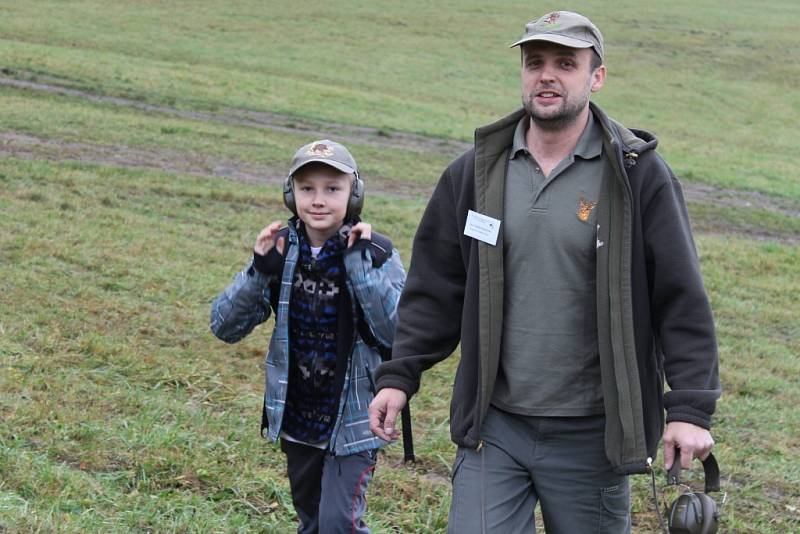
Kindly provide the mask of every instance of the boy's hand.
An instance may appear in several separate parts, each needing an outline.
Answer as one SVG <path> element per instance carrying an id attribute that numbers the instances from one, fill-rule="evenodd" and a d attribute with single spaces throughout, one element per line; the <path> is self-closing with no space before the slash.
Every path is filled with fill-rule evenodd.
<path id="1" fill-rule="evenodd" d="M 254 247 L 254 252 L 262 256 L 266 255 L 274 246 L 279 254 L 283 254 L 284 246 L 284 238 L 282 237 L 275 242 L 275 237 L 281 226 L 281 221 L 275 221 L 271 223 L 260 232 L 256 240 Z"/>
<path id="2" fill-rule="evenodd" d="M 369 407 L 369 421 L 371 431 L 378 437 L 387 441 L 391 441 L 396 440 L 399 436 L 399 431 L 395 425 L 397 418 L 407 401 L 406 393 L 401 390 L 393 388 L 385 388 L 380 390 L 371 403 Z"/>
<path id="3" fill-rule="evenodd" d="M 371 240 L 371 224 L 362 221 L 358 223 L 351 228 L 350 233 L 348 239 L 347 247 L 350 248 L 353 246 L 358 239 Z"/>

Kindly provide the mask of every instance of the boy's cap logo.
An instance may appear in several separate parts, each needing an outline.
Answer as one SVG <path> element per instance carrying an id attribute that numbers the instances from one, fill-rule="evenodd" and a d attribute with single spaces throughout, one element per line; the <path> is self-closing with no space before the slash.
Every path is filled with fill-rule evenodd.
<path id="1" fill-rule="evenodd" d="M 327 157 L 333 156 L 334 152 L 333 148 L 324 143 L 315 143 L 306 151 L 306 155 L 310 156 L 314 156 Z"/>

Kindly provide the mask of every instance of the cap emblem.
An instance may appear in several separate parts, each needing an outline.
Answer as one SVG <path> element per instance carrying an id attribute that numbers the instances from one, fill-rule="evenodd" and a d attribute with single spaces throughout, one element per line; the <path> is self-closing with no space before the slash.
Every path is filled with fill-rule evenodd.
<path id="1" fill-rule="evenodd" d="M 552 12 L 543 20 L 543 24 L 547 26 L 554 27 L 558 25 L 558 21 L 560 17 L 560 12 Z"/>
<path id="2" fill-rule="evenodd" d="M 306 155 L 310 156 L 314 156 L 329 157 L 334 155 L 334 151 L 333 148 L 324 143 L 316 143 L 309 147 L 306 152 Z"/>

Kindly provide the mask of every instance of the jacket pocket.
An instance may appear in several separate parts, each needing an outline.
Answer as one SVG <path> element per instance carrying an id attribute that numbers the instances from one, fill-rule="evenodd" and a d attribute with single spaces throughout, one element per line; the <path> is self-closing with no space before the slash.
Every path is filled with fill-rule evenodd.
<path id="1" fill-rule="evenodd" d="M 450 476 L 451 484 L 453 483 L 464 461 L 465 457 L 465 450 L 463 447 L 459 447 L 457 451 L 453 467 Z"/>
<path id="2" fill-rule="evenodd" d="M 605 532 L 630 532 L 630 494 L 629 481 L 626 479 L 619 483 L 619 484 L 600 489 L 602 509 L 600 511 L 600 531 Z"/>

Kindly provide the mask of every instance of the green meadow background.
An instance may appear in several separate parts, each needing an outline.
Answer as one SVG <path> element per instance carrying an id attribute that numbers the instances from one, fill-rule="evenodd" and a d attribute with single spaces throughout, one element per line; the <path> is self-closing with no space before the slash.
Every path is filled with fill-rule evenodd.
<path id="1" fill-rule="evenodd" d="M 264 357 L 272 320 L 236 346 L 219 343 L 207 330 L 210 303 L 248 259 L 256 233 L 271 220 L 286 217 L 279 186 L 294 148 L 319 137 L 338 138 L 348 145 L 361 165 L 369 194 L 364 217 L 393 238 L 408 266 L 411 240 L 430 191 L 447 163 L 469 144 L 475 129 L 519 106 L 519 52 L 508 48 L 527 21 L 558 7 L 580 11 L 595 21 L 606 37 L 607 83 L 595 100 L 620 122 L 654 132 L 661 150 L 685 185 L 704 276 L 717 320 L 723 388 L 713 429 L 726 493 L 721 532 L 800 533 L 800 326 L 800 251 L 800 159 L 798 149 L 800 54 L 800 3 L 793 1 L 576 2 L 378 1 L 368 2 L 0 0 L 0 532 L 292 532 L 295 522 L 281 452 L 258 436 Z M 445 532 L 449 502 L 449 473 L 454 451 L 448 432 L 448 407 L 458 353 L 426 374 L 421 392 L 412 400 L 418 463 L 404 467 L 399 445 L 383 452 L 369 495 L 368 521 L 376 532 Z M 646 477 L 634 477 L 634 532 L 658 531 Z M 695 468 L 690 481 L 700 490 L 703 473 Z M 676 498 L 675 489 L 665 489 L 662 502 Z"/>

